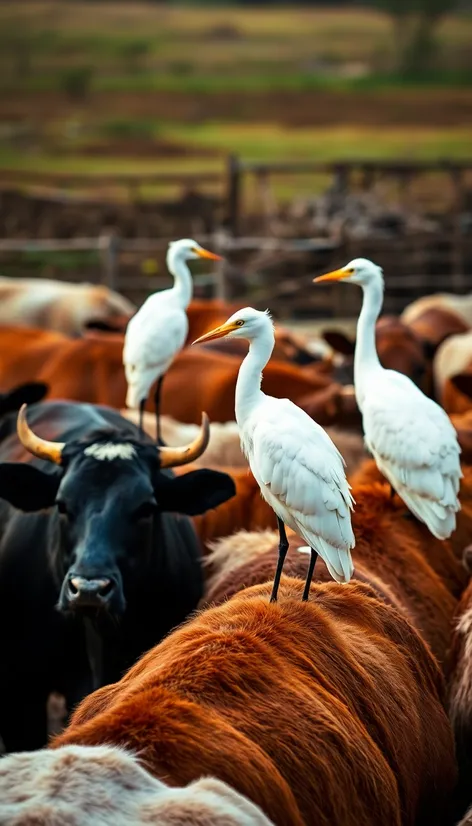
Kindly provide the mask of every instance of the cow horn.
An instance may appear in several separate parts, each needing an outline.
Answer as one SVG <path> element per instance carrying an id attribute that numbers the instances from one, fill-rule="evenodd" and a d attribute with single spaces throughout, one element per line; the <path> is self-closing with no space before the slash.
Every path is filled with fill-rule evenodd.
<path id="1" fill-rule="evenodd" d="M 27 424 L 26 415 L 27 405 L 23 404 L 18 412 L 17 423 L 17 431 L 18 437 L 22 445 L 33 455 L 37 457 L 57 464 L 61 463 L 62 452 L 65 446 L 65 443 L 47 441 L 42 439 L 33 433 Z"/>
<path id="2" fill-rule="evenodd" d="M 168 468 L 177 466 L 187 464 L 199 458 L 204 452 L 208 445 L 210 434 L 209 419 L 206 413 L 203 411 L 201 428 L 199 433 L 193 442 L 185 446 L 171 447 L 163 446 L 159 446 L 160 464 L 161 468 Z"/>

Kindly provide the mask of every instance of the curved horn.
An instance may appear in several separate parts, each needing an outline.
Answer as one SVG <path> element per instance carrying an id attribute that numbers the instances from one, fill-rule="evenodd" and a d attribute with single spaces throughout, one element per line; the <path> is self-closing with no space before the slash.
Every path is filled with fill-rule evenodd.
<path id="1" fill-rule="evenodd" d="M 18 437 L 22 445 L 33 455 L 39 458 L 47 460 L 56 464 L 60 464 L 63 450 L 66 443 L 52 442 L 42 439 L 33 433 L 27 424 L 26 415 L 27 405 L 23 404 L 18 412 L 17 423 L 17 431 Z"/>
<path id="2" fill-rule="evenodd" d="M 158 448 L 160 459 L 160 468 L 166 468 L 174 467 L 192 462 L 201 456 L 207 448 L 210 435 L 209 419 L 206 413 L 203 411 L 201 428 L 199 433 L 193 442 L 185 446 L 174 447 L 160 446 Z"/>

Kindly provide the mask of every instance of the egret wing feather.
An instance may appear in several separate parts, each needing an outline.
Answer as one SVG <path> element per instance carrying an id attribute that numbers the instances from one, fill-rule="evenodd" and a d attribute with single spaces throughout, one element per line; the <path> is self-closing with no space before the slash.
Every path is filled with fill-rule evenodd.
<path id="1" fill-rule="evenodd" d="M 243 448 L 247 454 L 252 471 L 261 488 L 262 494 L 272 506 L 279 517 L 290 527 L 300 534 L 324 559 L 333 577 L 339 581 L 348 581 L 353 572 L 350 550 L 355 544 L 350 517 L 353 501 L 345 474 L 344 463 L 341 455 L 323 429 L 289 400 L 266 397 L 249 418 L 245 430 L 248 435 L 243 441 Z"/>
<path id="2" fill-rule="evenodd" d="M 450 516 L 460 509 L 457 494 L 462 474 L 460 466 L 460 448 L 455 431 L 446 413 L 433 401 L 425 396 L 405 377 L 391 371 L 384 371 L 382 376 L 376 375 L 374 384 L 365 396 L 363 406 L 363 421 L 366 445 L 373 455 L 379 468 L 415 515 L 428 525 L 432 533 L 440 538 L 448 537 L 455 526 L 455 519 Z"/>

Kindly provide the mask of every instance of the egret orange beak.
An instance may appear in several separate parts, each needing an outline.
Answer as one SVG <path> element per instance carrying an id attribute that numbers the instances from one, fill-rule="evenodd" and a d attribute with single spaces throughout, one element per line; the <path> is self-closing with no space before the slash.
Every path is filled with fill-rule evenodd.
<path id="1" fill-rule="evenodd" d="M 226 323 L 203 335 L 194 341 L 193 340 L 192 345 L 220 338 L 225 336 L 237 329 L 239 329 L 239 325 L 234 322 L 226 322 Z"/>
<path id="2" fill-rule="evenodd" d="M 317 277 L 313 279 L 313 283 L 325 282 L 330 281 L 336 281 L 344 279 L 349 277 L 352 273 L 352 271 L 341 268 L 321 276 Z"/>
<path id="3" fill-rule="evenodd" d="M 203 248 L 195 248 L 195 252 L 199 257 L 212 260 L 219 261 L 223 260 L 222 256 L 207 250 Z"/>

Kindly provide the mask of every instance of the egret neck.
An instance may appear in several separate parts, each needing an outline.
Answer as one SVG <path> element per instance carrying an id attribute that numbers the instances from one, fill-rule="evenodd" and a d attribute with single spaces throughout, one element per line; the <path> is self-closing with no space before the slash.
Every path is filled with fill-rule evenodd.
<path id="1" fill-rule="evenodd" d="M 174 284 L 172 291 L 176 298 L 180 306 L 186 309 L 190 303 L 193 293 L 193 283 L 190 270 L 182 256 L 181 251 L 177 250 L 171 246 L 168 251 L 166 260 L 168 269 L 174 278 Z"/>
<path id="2" fill-rule="evenodd" d="M 235 404 L 236 423 L 241 427 L 257 405 L 265 397 L 261 389 L 262 373 L 270 358 L 275 344 L 275 340 L 272 322 L 267 317 L 267 324 L 257 332 L 257 335 L 250 339 L 249 351 L 240 367 L 236 385 Z"/>
<path id="3" fill-rule="evenodd" d="M 356 343 L 354 361 L 354 382 L 356 390 L 356 396 L 359 406 L 361 407 L 365 391 L 364 386 L 367 376 L 371 377 L 373 372 L 383 369 L 378 358 L 375 335 L 376 329 L 376 322 L 381 312 L 383 301 L 383 281 L 377 279 L 362 285 L 363 295 L 363 303 L 357 326 Z"/>

